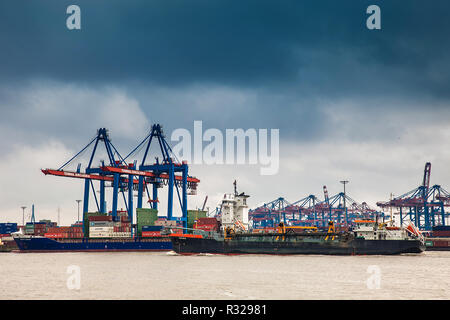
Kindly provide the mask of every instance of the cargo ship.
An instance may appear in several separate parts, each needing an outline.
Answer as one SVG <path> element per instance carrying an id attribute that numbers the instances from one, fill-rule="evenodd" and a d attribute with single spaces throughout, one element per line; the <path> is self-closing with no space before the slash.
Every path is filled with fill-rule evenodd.
<path id="1" fill-rule="evenodd" d="M 12 238 L 15 242 L 16 248 L 21 252 L 69 252 L 78 251 L 82 252 L 103 251 L 172 251 L 172 244 L 169 234 L 183 236 L 181 222 L 158 217 L 157 209 L 138 208 L 137 213 L 137 225 L 132 225 L 125 211 L 118 211 L 116 216 L 97 212 L 84 214 L 83 222 L 78 222 L 66 227 L 60 227 L 48 220 L 27 223 L 21 231 L 11 233 Z M 206 212 L 199 210 L 188 210 L 188 227 L 197 227 L 198 221 L 208 221 L 211 219 L 206 217 Z M 208 225 L 200 223 L 197 228 L 205 230 L 211 230 Z M 160 231 L 165 230 L 165 234 Z"/>
<path id="2" fill-rule="evenodd" d="M 356 220 L 354 230 L 343 232 L 336 232 L 333 221 L 329 221 L 329 226 L 327 232 L 321 232 L 312 228 L 296 232 L 280 223 L 277 232 L 269 233 L 256 233 L 248 231 L 248 214 L 246 202 L 248 196 L 243 193 L 239 194 L 233 194 L 224 195 L 222 202 L 222 221 L 221 232 L 209 232 L 198 230 L 188 237 L 184 236 L 171 236 L 174 251 L 181 254 L 197 254 L 201 253 L 224 254 L 316 254 L 339 255 L 391 255 L 409 253 L 422 253 L 425 249 L 424 238 L 418 230 L 412 224 L 405 228 L 401 228 L 371 220 Z"/>
<path id="3" fill-rule="evenodd" d="M 13 233 L 12 235 L 20 251 L 29 252 L 51 252 L 78 251 L 82 252 L 95 251 L 168 251 L 172 250 L 172 245 L 169 237 L 129 237 L 125 238 L 121 237 L 101 238 L 50 238 L 43 236 L 26 235 L 18 233 Z"/>
<path id="4" fill-rule="evenodd" d="M 77 222 L 69 226 L 56 226 L 56 223 L 46 220 L 42 220 L 39 222 L 28 222 L 23 230 L 11 234 L 21 252 L 38 252 L 109 251 L 164 251 L 171 250 L 172 246 L 170 240 L 167 236 L 162 236 L 159 232 L 164 226 L 154 226 L 158 218 L 156 210 L 148 209 L 140 209 L 137 216 L 138 224 L 136 230 L 136 236 L 132 236 L 132 225 L 127 215 L 127 211 L 118 211 L 116 216 L 104 213 L 95 212 L 91 213 L 86 213 L 83 218 L 83 222 Z M 175 226 L 175 221 L 169 223 Z M 166 224 L 170 222 L 162 222 L 160 224 Z"/>

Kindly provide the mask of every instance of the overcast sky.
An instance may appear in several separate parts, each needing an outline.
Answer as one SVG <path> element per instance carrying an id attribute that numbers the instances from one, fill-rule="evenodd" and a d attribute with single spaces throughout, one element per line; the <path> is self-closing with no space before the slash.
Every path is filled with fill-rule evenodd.
<path id="1" fill-rule="evenodd" d="M 88 143 L 100 127 L 108 128 L 114 144 L 124 156 L 145 137 L 152 123 L 161 123 L 168 137 L 177 127 L 193 130 L 194 120 L 202 120 L 204 128 L 280 129 L 280 169 L 277 175 L 260 176 L 260 165 L 192 165 L 189 172 L 201 179 L 198 195 L 189 197 L 191 209 L 202 205 L 205 195 L 209 196 L 207 206 L 214 207 L 223 193 L 232 191 L 232 181 L 237 178 L 239 190 L 250 194 L 250 207 L 281 197 L 293 202 L 312 193 L 323 199 L 322 186 L 326 184 L 331 195 L 343 190 L 339 180 L 348 179 L 347 193 L 358 202 L 366 201 L 374 208 L 376 201 L 388 199 L 391 192 L 398 196 L 421 184 L 425 162 L 432 162 L 431 183 L 450 189 L 450 45 L 448 39 L 450 28 L 450 2 L 436 0 L 431 3 L 420 1 L 233 1 L 105 1 L 53 1 L 5 0 L 0 3 L 0 169 L 0 221 L 22 221 L 21 206 L 35 204 L 37 219 L 56 219 L 58 206 L 61 211 L 61 223 L 68 224 L 76 218 L 76 200 L 83 197 L 83 180 L 43 176 L 40 168 L 57 168 Z M 381 30 L 368 30 L 366 9 L 372 3 L 381 7 Z M 75 3 L 81 8 L 81 30 L 68 30 L 66 8 Z"/>

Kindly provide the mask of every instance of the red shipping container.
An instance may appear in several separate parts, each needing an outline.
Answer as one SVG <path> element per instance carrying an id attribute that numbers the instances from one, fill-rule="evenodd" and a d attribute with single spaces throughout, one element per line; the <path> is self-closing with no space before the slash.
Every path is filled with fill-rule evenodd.
<path id="1" fill-rule="evenodd" d="M 215 218 L 198 218 L 197 220 L 197 224 L 200 225 L 217 225 L 218 223 L 217 219 Z"/>
<path id="2" fill-rule="evenodd" d="M 450 231 L 433 231 L 432 235 L 435 237 L 450 237 Z"/>
<path id="3" fill-rule="evenodd" d="M 60 226 L 62 227 L 49 228 L 50 231 L 50 229 L 53 230 L 57 230 L 56 233 L 62 233 L 67 232 L 71 230 L 71 227 L 65 226 Z"/>
<path id="4" fill-rule="evenodd" d="M 89 216 L 89 221 L 112 221 L 112 216 Z"/>
<path id="5" fill-rule="evenodd" d="M 161 232 L 159 231 L 143 231 L 142 233 L 142 237 L 148 237 L 161 236 Z"/>
<path id="6" fill-rule="evenodd" d="M 218 229 L 217 225 L 200 225 L 195 228 L 199 230 L 210 231 L 217 231 Z"/>
<path id="7" fill-rule="evenodd" d="M 66 236 L 62 233 L 47 233 L 43 235 L 46 237 L 49 238 L 63 238 Z"/>
<path id="8" fill-rule="evenodd" d="M 436 247 L 449 247 L 449 241 L 433 241 L 433 246 Z"/>

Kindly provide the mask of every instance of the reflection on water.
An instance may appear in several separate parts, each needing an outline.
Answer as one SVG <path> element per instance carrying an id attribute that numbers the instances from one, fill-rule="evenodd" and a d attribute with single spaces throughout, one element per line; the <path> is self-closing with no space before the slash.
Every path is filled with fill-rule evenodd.
<path id="1" fill-rule="evenodd" d="M 0 299 L 283 299 L 450 299 L 450 252 L 427 252 L 417 255 L 387 256 L 300 256 L 240 255 L 233 256 L 211 255 L 199 255 L 185 256 L 167 252 L 153 253 L 5 253 L 0 256 Z"/>

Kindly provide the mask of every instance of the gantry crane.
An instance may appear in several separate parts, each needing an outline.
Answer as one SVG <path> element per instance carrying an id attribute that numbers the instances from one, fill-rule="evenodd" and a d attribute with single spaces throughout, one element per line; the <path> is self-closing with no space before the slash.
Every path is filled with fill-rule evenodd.
<path id="1" fill-rule="evenodd" d="M 400 217 L 400 222 L 402 225 L 406 217 L 418 228 L 423 231 L 431 231 L 433 226 L 442 225 L 446 225 L 447 219 L 450 214 L 445 211 L 445 207 L 450 207 L 450 194 L 443 188 L 439 185 L 434 185 L 430 188 L 431 172 L 431 163 L 427 162 L 425 165 L 423 178 L 420 186 L 391 200 L 382 202 L 377 202 L 377 205 L 383 208 L 398 208 Z"/>
<path id="2" fill-rule="evenodd" d="M 98 212 L 106 213 L 105 190 L 105 182 L 111 182 L 113 189 L 113 197 L 111 215 L 117 216 L 118 195 L 121 191 L 128 214 L 129 219 L 133 222 L 133 193 L 137 185 L 138 197 L 137 207 L 142 209 L 143 192 L 145 188 L 149 197 L 147 185 L 153 184 L 153 197 L 149 204 L 156 209 L 158 205 L 158 189 L 164 185 L 168 185 L 169 192 L 167 214 L 168 219 L 173 220 L 173 191 L 175 186 L 181 204 L 183 226 L 187 228 L 187 202 L 188 188 L 194 195 L 200 179 L 188 176 L 188 164 L 176 162 L 170 156 L 172 151 L 163 134 L 160 124 L 154 124 L 150 133 L 127 157 L 123 158 L 111 142 L 108 132 L 104 127 L 99 129 L 95 138 L 88 143 L 84 148 L 58 169 L 42 169 L 43 174 L 65 177 L 85 179 L 83 210 L 84 214 L 89 211 L 89 194 L 92 189 Z M 63 169 L 88 149 L 90 145 L 94 145 L 90 159 L 84 173 L 81 172 L 81 164 L 78 164 L 77 171 L 68 171 Z M 157 158 L 156 163 L 150 165 L 146 164 L 146 159 L 153 139 L 157 140 L 162 154 L 162 163 Z M 125 159 L 129 157 L 146 142 L 148 142 L 144 156 L 138 171 L 136 161 L 127 164 Z M 108 163 L 102 161 L 100 167 L 93 166 L 93 160 L 99 145 L 103 143 L 108 157 Z M 94 188 L 93 181 L 100 181 L 100 201 L 98 201 Z M 128 191 L 128 197 L 125 197 L 124 190 Z M 180 197 L 179 186 L 182 190 L 182 197 Z M 181 171 L 181 175 L 174 174 Z"/>

